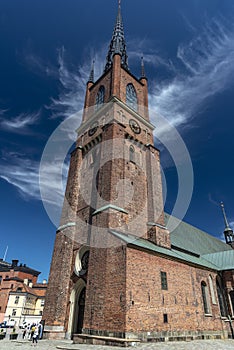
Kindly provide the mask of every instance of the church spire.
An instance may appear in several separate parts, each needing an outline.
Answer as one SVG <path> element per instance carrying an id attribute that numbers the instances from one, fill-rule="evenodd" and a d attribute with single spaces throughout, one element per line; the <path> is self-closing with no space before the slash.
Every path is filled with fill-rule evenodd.
<path id="1" fill-rule="evenodd" d="M 121 57 L 121 63 L 124 68 L 129 69 L 128 66 L 128 59 L 126 51 L 126 46 L 124 34 L 123 24 L 121 12 L 121 0 L 118 0 L 118 12 L 116 21 L 108 53 L 106 59 L 106 63 L 104 71 L 105 72 L 112 66 L 113 60 L 113 56 L 118 53 Z"/>
<path id="2" fill-rule="evenodd" d="M 225 227 L 224 231 L 224 235 L 225 237 L 226 243 L 230 244 L 233 243 L 233 231 L 230 227 L 228 222 L 225 210 L 223 202 L 221 202 L 221 206 L 223 214 Z"/>
<path id="3" fill-rule="evenodd" d="M 94 66 L 95 60 L 93 60 L 90 73 L 88 82 L 94 83 Z"/>
<path id="4" fill-rule="evenodd" d="M 145 71 L 144 61 L 144 57 L 142 55 L 141 60 L 141 78 L 146 78 Z"/>

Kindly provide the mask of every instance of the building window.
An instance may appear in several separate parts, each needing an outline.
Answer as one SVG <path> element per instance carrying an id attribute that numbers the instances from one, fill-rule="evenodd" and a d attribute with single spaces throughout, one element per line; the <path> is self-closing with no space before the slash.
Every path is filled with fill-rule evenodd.
<path id="1" fill-rule="evenodd" d="M 2 281 L 2 276 L 0 276 L 0 285 Z"/>
<path id="2" fill-rule="evenodd" d="M 226 304 L 222 288 L 221 283 L 217 278 L 216 281 L 216 285 L 218 297 L 219 304 L 221 317 L 227 317 L 227 311 Z"/>
<path id="3" fill-rule="evenodd" d="M 20 287 L 18 287 L 16 291 L 18 292 L 22 292 L 22 288 Z"/>
<path id="4" fill-rule="evenodd" d="M 45 302 L 45 300 L 43 299 L 41 299 L 41 306 L 44 306 Z"/>
<path id="5" fill-rule="evenodd" d="M 96 96 L 96 102 L 95 109 L 97 110 L 103 105 L 104 101 L 105 94 L 105 90 L 104 86 L 101 86 L 99 89 L 99 90 Z"/>
<path id="6" fill-rule="evenodd" d="M 16 309 L 13 309 L 12 312 L 12 316 L 16 316 Z"/>
<path id="7" fill-rule="evenodd" d="M 214 290 L 213 279 L 211 275 L 209 275 L 209 284 L 211 296 L 211 299 L 213 304 L 217 304 L 215 295 Z"/>
<path id="8" fill-rule="evenodd" d="M 167 274 L 166 272 L 162 272 L 161 270 L 161 288 L 162 290 L 166 290 L 168 289 L 167 278 Z"/>
<path id="9" fill-rule="evenodd" d="M 229 293 L 232 307 L 232 314 L 234 314 L 234 291 L 233 290 L 229 292 L 231 293 Z"/>
<path id="10" fill-rule="evenodd" d="M 132 85 L 131 83 L 127 85 L 126 90 L 126 104 L 130 107 L 135 110 L 137 110 L 137 96 L 136 91 L 133 85 L 133 83 Z"/>
<path id="11" fill-rule="evenodd" d="M 134 162 L 135 164 L 135 151 L 133 146 L 131 145 L 129 148 L 129 158 L 130 162 Z"/>
<path id="12" fill-rule="evenodd" d="M 19 296 L 16 296 L 15 298 L 15 302 L 13 303 L 18 304 L 19 302 Z"/>
<path id="13" fill-rule="evenodd" d="M 206 314 L 210 314 L 210 309 L 209 300 L 208 289 L 206 284 L 203 280 L 201 283 L 202 298 L 203 300 L 204 313 Z"/>
<path id="14" fill-rule="evenodd" d="M 163 321 L 164 323 L 168 323 L 168 314 L 163 314 Z"/>

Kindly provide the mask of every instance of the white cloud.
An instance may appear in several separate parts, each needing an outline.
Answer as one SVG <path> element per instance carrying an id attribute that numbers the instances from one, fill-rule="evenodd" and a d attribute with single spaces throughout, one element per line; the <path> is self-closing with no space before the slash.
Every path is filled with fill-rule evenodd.
<path id="1" fill-rule="evenodd" d="M 6 116 L 4 117 L 0 117 L 0 125 L 3 129 L 8 130 L 12 132 L 18 133 L 27 132 L 29 131 L 29 126 L 31 126 L 37 122 L 39 118 L 40 114 L 40 109 L 39 111 L 31 113 L 21 113 L 15 117 L 10 119 Z"/>
<path id="2" fill-rule="evenodd" d="M 104 63 L 104 48 L 95 53 L 95 55 L 92 55 L 92 49 L 87 49 L 86 57 L 85 61 L 81 65 L 77 67 L 72 66 L 71 64 L 67 65 L 66 60 L 66 51 L 63 46 L 58 52 L 58 62 L 59 66 L 58 77 L 60 83 L 61 89 L 58 98 L 52 98 L 52 103 L 46 108 L 52 109 L 52 117 L 60 117 L 65 118 L 70 116 L 82 110 L 84 103 L 86 84 L 88 80 L 91 69 L 91 64 L 93 59 L 95 59 L 95 63 L 94 67 L 95 77 L 99 77 L 103 73 Z"/>
<path id="3" fill-rule="evenodd" d="M 39 169 L 40 163 L 26 158 L 19 153 L 12 153 L 7 155 L 5 151 L 3 155 L 3 160 L 0 166 L 0 177 L 16 188 L 24 199 L 32 199 L 41 200 L 41 196 L 39 187 Z M 63 165 L 63 173 L 61 177 L 58 171 L 58 167 L 62 164 L 60 159 L 54 159 L 54 162 L 44 164 L 44 176 L 40 180 L 44 182 L 40 184 L 47 188 L 47 196 L 44 196 L 43 200 L 47 203 L 54 206 L 56 211 L 61 209 L 63 201 L 65 185 L 64 180 L 67 174 L 68 168 L 66 161 Z M 11 155 L 11 165 L 7 161 Z M 52 177 L 54 181 L 50 181 Z"/>
<path id="4" fill-rule="evenodd" d="M 210 24 L 205 26 L 203 32 L 189 43 L 179 45 L 177 53 L 178 64 L 182 63 L 184 68 L 182 70 L 178 68 L 177 75 L 172 80 L 161 83 L 154 83 L 149 96 L 150 107 L 159 114 L 165 117 L 176 127 L 177 127 L 192 119 L 204 103 L 209 99 L 228 88 L 233 83 L 234 71 L 234 30 L 226 27 L 221 21 L 214 21 Z M 157 114 L 152 115 L 152 122 L 157 124 Z M 166 130 L 157 130 L 158 133 L 167 131 Z"/>

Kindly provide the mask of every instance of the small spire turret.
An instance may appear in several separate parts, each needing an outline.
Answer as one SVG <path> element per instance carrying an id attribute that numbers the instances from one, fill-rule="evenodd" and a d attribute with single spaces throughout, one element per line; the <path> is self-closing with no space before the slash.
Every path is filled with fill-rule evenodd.
<path id="1" fill-rule="evenodd" d="M 94 83 L 94 68 L 95 60 L 93 60 L 90 73 L 89 77 L 88 82 Z"/>
<path id="2" fill-rule="evenodd" d="M 146 78 L 145 71 L 144 61 L 144 57 L 142 55 L 141 60 L 141 78 Z"/>
<path id="3" fill-rule="evenodd" d="M 233 245 L 234 243 L 234 237 L 233 230 L 231 229 L 229 224 L 227 218 L 224 206 L 224 203 L 222 202 L 220 203 L 224 219 L 225 229 L 224 228 L 224 233 L 225 239 L 227 244 Z"/>
<path id="4" fill-rule="evenodd" d="M 118 12 L 115 26 L 113 32 L 111 41 L 106 59 L 106 63 L 104 71 L 105 72 L 112 66 L 113 60 L 113 56 L 118 53 L 121 57 L 121 63 L 124 68 L 128 70 L 129 70 L 128 65 L 128 59 L 126 51 L 126 46 L 124 34 L 123 24 L 121 12 L 121 2 L 122 1 L 118 0 Z"/>

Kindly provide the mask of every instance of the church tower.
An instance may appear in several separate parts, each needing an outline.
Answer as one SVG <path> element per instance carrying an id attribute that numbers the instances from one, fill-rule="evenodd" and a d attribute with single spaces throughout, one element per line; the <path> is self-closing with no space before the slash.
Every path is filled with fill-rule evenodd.
<path id="1" fill-rule="evenodd" d="M 141 75 L 139 79 L 131 72 L 129 67 L 121 11 L 120 1 L 117 17 L 107 56 L 103 75 L 94 81 L 94 63 L 87 84 L 82 123 L 78 129 L 76 147 L 72 153 L 60 226 L 57 230 L 43 317 L 45 321 L 45 331 L 48 336 L 57 338 L 72 337 L 75 333 L 126 336 L 126 330 L 128 303 L 135 304 L 128 289 L 127 274 L 129 264 L 133 263 L 128 255 L 126 240 L 141 238 L 146 241 L 168 250 L 171 248 L 170 237 L 164 222 L 163 202 L 159 152 L 154 146 L 153 133 L 154 127 L 149 120 L 148 101 L 148 90 L 143 58 L 141 64 Z M 121 237 L 125 237 L 125 243 Z"/>

